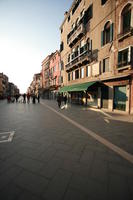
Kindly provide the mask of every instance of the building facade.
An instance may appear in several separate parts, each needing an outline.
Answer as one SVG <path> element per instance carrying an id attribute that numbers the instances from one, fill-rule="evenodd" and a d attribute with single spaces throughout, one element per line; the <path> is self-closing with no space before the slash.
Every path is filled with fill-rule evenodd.
<path id="1" fill-rule="evenodd" d="M 3 99 L 7 97 L 8 93 L 8 78 L 5 74 L 1 73 L 0 74 L 0 99 Z"/>
<path id="2" fill-rule="evenodd" d="M 50 93 L 50 99 L 55 99 L 57 97 L 58 91 L 61 85 L 61 64 L 60 53 L 61 52 L 57 51 L 50 57 L 49 73 L 49 77 L 50 85 L 49 89 Z"/>
<path id="3" fill-rule="evenodd" d="M 67 92 L 72 102 L 80 103 L 110 110 L 120 110 L 128 112 L 133 112 L 133 88 L 132 84 L 133 82 L 132 78 L 133 70 L 133 1 L 127 0 L 119 0 L 115 1 L 109 0 L 74 0 L 74 1 L 69 11 L 65 13 L 65 18 L 60 28 L 61 34 L 61 46 L 60 44 L 61 59 L 64 66 L 63 70 L 61 72 L 61 76 L 63 76 L 63 80 L 61 92 Z"/>

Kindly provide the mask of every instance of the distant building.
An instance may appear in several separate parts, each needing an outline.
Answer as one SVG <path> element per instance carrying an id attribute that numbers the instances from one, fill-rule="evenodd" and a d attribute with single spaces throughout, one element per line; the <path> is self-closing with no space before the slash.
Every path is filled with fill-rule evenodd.
<path id="1" fill-rule="evenodd" d="M 61 85 L 61 64 L 60 53 L 61 52 L 57 51 L 50 57 L 49 73 L 50 86 L 49 89 L 50 93 L 50 97 L 51 99 L 55 99 L 59 90 L 59 89 Z"/>
<path id="2" fill-rule="evenodd" d="M 14 86 L 14 83 L 9 82 L 8 85 L 8 93 L 7 91 L 8 95 L 12 96 L 19 95 L 19 93 L 20 93 L 18 88 L 15 84 Z"/>
<path id="3" fill-rule="evenodd" d="M 0 74 L 0 99 L 2 99 L 6 98 L 8 94 L 7 95 L 8 89 L 8 78 L 5 74 L 1 73 Z"/>

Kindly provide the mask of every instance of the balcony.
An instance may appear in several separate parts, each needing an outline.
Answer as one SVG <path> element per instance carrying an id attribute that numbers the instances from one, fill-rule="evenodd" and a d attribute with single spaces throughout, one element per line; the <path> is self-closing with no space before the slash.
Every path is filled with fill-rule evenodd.
<path id="1" fill-rule="evenodd" d="M 126 61 L 122 61 L 117 64 L 117 69 L 119 70 L 123 70 L 131 67 L 131 62 L 129 62 L 125 60 Z"/>
<path id="2" fill-rule="evenodd" d="M 121 41 L 128 37 L 132 36 L 133 34 L 133 27 L 127 27 L 127 28 L 123 30 L 120 34 L 117 35 L 118 40 Z"/>
<path id="3" fill-rule="evenodd" d="M 92 51 L 90 50 L 88 50 L 87 45 L 88 44 L 84 45 L 84 46 L 80 48 L 79 52 L 74 52 L 71 56 L 71 60 L 66 66 L 66 71 L 69 71 L 76 67 L 81 66 L 85 64 L 90 63 L 93 61 L 98 59 L 98 51 L 97 49 Z"/>
<path id="4" fill-rule="evenodd" d="M 85 27 L 83 23 L 82 24 L 82 20 L 81 20 L 78 25 L 76 25 L 74 29 L 68 34 L 68 44 L 71 48 L 75 43 L 76 45 L 76 43 L 85 33 Z"/>

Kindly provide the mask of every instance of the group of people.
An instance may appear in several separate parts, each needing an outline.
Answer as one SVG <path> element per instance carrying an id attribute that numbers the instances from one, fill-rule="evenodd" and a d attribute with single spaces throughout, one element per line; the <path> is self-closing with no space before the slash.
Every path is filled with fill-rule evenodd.
<path id="1" fill-rule="evenodd" d="M 40 95 L 38 94 L 39 95 L 32 94 L 26 93 L 28 94 L 24 93 L 22 96 L 21 100 L 19 100 L 19 98 L 21 95 L 16 95 L 12 96 L 8 95 L 7 100 L 8 103 L 14 103 L 16 100 L 16 104 L 18 101 L 21 103 L 26 103 L 26 101 L 29 105 L 31 97 L 32 99 L 32 103 L 35 104 L 37 99 L 38 103 L 40 103 Z"/>
<path id="2" fill-rule="evenodd" d="M 27 103 L 30 103 L 30 99 L 32 98 L 32 103 L 35 104 L 36 102 L 36 98 L 39 104 L 40 102 L 40 95 L 39 94 L 37 95 L 34 94 L 30 95 L 29 93 L 25 94 L 24 92 L 23 97 L 23 103 L 26 103 L 26 97 L 27 99 Z"/>
<path id="3" fill-rule="evenodd" d="M 57 97 L 57 101 L 59 109 L 60 108 L 62 108 L 61 105 L 63 100 L 64 103 L 63 108 L 65 108 L 66 108 L 67 104 L 67 96 L 65 95 L 66 96 L 62 96 L 61 97 L 60 92 Z"/>

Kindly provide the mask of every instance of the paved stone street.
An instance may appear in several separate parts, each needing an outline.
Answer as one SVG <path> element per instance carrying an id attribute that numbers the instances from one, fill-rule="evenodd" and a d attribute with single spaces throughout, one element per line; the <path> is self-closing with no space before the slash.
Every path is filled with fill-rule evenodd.
<path id="1" fill-rule="evenodd" d="M 4 143 L 0 143 L 0 199 L 3 200 L 133 200 L 133 164 L 83 131 L 61 116 L 64 116 L 68 117 L 74 121 L 88 129 L 91 132 L 95 133 L 100 136 L 119 147 L 133 156 L 133 121 L 120 120 L 114 115 L 108 116 L 101 112 L 97 112 L 81 106 L 69 105 L 67 109 L 59 110 L 55 101 L 42 100 L 40 104 L 20 104 L 22 103 L 7 104 L 5 100 L 0 102 L 0 130 L 2 141 L 5 138 L 3 134 L 5 132 L 15 131 L 12 140 Z M 57 114 L 56 111 L 60 113 L 61 115 Z M 53 109 L 52 111 L 49 107 Z"/>

